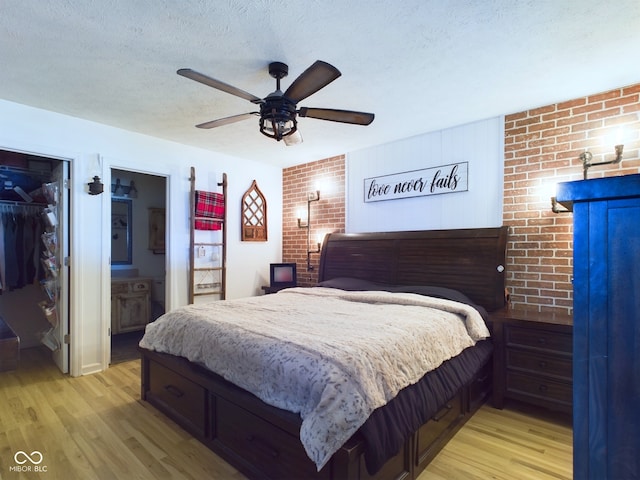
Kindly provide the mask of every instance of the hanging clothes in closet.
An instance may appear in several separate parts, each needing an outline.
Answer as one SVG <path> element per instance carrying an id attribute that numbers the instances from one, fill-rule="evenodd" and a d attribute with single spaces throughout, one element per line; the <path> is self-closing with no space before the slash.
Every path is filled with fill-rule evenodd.
<path id="1" fill-rule="evenodd" d="M 15 205 L 0 205 L 0 240 L 2 244 L 0 250 L 0 292 L 15 290 L 29 284 L 37 284 L 46 277 L 40 261 L 42 249 L 40 238 L 44 229 L 42 216 L 43 208 L 39 207 Z"/>
<path id="2" fill-rule="evenodd" d="M 46 295 L 46 300 L 35 300 L 46 321 L 46 327 L 40 327 L 32 333 L 37 335 L 41 342 L 53 351 L 57 350 L 60 346 L 53 332 L 58 323 L 57 306 L 58 293 L 57 274 L 57 240 L 55 211 L 49 206 L 41 206 L 4 203 L 0 201 L 0 294 L 9 294 L 30 285 L 39 286 Z"/>

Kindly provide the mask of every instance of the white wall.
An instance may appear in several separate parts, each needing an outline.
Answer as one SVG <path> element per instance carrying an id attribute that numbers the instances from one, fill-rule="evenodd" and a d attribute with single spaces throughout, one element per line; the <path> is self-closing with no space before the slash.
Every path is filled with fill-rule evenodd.
<path id="1" fill-rule="evenodd" d="M 498 117 L 405 139 L 395 142 L 346 154 L 346 232 L 396 231 L 494 227 L 502 225 L 504 154 L 504 117 Z M 468 161 L 468 191 L 364 203 L 364 179 L 374 177 L 429 168 Z"/>
<path id="2" fill-rule="evenodd" d="M 108 360 L 105 343 L 109 323 L 110 267 L 108 263 L 110 251 L 110 222 L 107 216 L 110 206 L 109 193 L 94 196 L 88 195 L 86 185 L 94 175 L 99 175 L 108 191 L 111 167 L 167 176 L 167 211 L 168 233 L 167 256 L 167 309 L 187 304 L 189 236 L 188 224 L 190 166 L 196 167 L 197 188 L 216 190 L 216 183 L 225 171 L 228 176 L 228 263 L 227 286 L 228 298 L 257 295 L 267 280 L 269 263 L 281 260 L 282 190 L 282 172 L 280 168 L 248 161 L 142 135 L 71 117 L 0 100 L 0 148 L 71 160 L 71 193 L 71 375 L 78 375 L 98 371 L 106 367 Z M 254 178 L 268 200 L 269 242 L 240 242 L 240 199 Z"/>

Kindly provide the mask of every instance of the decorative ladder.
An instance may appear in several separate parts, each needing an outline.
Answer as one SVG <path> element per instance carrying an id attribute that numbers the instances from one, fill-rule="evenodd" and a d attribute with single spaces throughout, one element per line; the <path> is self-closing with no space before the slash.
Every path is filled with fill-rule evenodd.
<path id="1" fill-rule="evenodd" d="M 193 304 L 196 296 L 218 295 L 222 301 L 226 298 L 226 254 L 227 232 L 226 224 L 227 216 L 227 173 L 222 173 L 222 181 L 216 184 L 222 188 L 222 195 L 224 199 L 224 215 L 220 221 L 221 229 L 221 241 L 204 242 L 196 241 L 196 220 L 212 220 L 208 217 L 196 217 L 196 206 L 195 169 L 191 166 L 190 185 L 190 260 L 189 283 L 189 303 Z M 207 248 L 220 248 L 221 252 L 217 260 L 217 265 L 210 265 L 202 266 L 196 263 L 196 252 L 206 252 Z M 197 278 L 204 278 L 212 278 L 210 283 L 199 282 Z M 202 291 L 195 291 L 200 287 Z"/>

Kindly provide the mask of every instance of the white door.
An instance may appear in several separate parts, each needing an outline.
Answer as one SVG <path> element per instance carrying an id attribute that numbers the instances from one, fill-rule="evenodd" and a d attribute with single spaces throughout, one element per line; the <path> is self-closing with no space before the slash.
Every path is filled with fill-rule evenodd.
<path id="1" fill-rule="evenodd" d="M 52 354 L 54 360 L 59 369 L 64 373 L 69 373 L 69 344 L 65 342 L 65 338 L 69 338 L 69 267 L 68 263 L 69 253 L 69 189 L 67 188 L 69 179 L 69 163 L 61 160 L 54 169 L 52 179 L 58 186 L 58 199 L 56 213 L 57 217 L 58 251 L 56 256 L 58 267 L 58 296 L 56 304 L 58 323 L 53 332 L 59 346 Z"/>

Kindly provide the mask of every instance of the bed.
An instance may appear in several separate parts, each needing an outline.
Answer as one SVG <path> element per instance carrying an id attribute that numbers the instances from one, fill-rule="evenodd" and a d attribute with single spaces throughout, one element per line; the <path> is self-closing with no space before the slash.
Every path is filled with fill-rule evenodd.
<path id="1" fill-rule="evenodd" d="M 142 398 L 156 407 L 250 478 L 386 479 L 415 478 L 487 397 L 491 388 L 491 343 L 486 313 L 504 307 L 504 273 L 507 227 L 494 228 L 326 235 L 321 254 L 317 287 L 287 289 L 272 295 L 186 307 L 148 327 L 140 348 L 142 359 Z M 422 329 L 431 330 L 440 324 L 461 330 L 451 337 L 453 346 L 423 349 Z M 422 315 L 425 308 L 438 310 L 427 328 L 411 316 Z M 337 344 L 314 341 L 329 331 L 341 338 Z M 215 315 L 230 315 L 230 320 L 213 322 L 205 318 L 215 308 Z M 375 344 L 395 345 L 390 354 L 373 349 Z M 369 321 L 373 326 L 361 346 L 356 346 Z M 342 356 L 337 365 L 327 360 L 333 350 Z M 443 349 L 443 359 L 432 358 L 431 350 Z M 274 386 L 264 379 L 276 381 L 277 376 L 289 383 Z M 341 397 L 343 389 L 356 392 L 357 396 Z M 380 363 L 399 369 L 386 374 Z M 378 363 L 368 364 L 366 358 L 362 348 Z M 236 369 L 250 375 L 236 378 Z M 280 325 L 282 318 L 291 316 L 288 324 Z M 317 363 L 325 370 L 308 370 Z M 352 316 L 355 308 L 362 318 Z M 309 378 L 308 385 L 298 378 Z"/>

